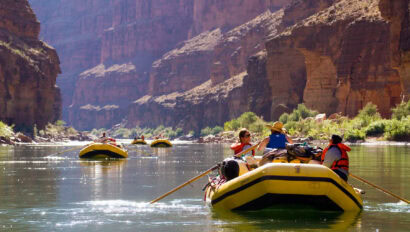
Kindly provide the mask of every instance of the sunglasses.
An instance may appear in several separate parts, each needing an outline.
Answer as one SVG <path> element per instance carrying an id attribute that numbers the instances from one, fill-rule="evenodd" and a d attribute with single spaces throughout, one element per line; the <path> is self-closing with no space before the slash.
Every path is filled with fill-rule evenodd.
<path id="1" fill-rule="evenodd" d="M 252 136 L 249 134 L 245 134 L 244 137 L 246 138 Z"/>

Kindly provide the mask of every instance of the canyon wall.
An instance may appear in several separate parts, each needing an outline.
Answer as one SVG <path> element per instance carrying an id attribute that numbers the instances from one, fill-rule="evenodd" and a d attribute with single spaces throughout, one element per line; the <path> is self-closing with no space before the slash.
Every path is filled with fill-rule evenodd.
<path id="1" fill-rule="evenodd" d="M 47 5 L 38 0 L 30 0 L 45 22 L 41 36 L 62 51 L 63 75 L 61 79 L 66 120 L 79 129 L 106 128 L 118 123 L 129 126 L 154 127 L 159 125 L 176 126 L 189 130 L 218 125 L 247 111 L 252 111 L 268 120 L 276 120 L 283 112 L 289 112 L 300 103 L 304 103 L 309 107 L 328 114 L 338 112 L 353 117 L 368 101 L 376 104 L 384 118 L 391 114 L 390 109 L 403 99 L 408 99 L 410 89 L 409 64 L 409 0 L 256 0 L 252 1 L 242 0 L 171 0 L 123 0 L 89 1 L 82 5 L 77 1 L 63 0 Z M 62 25 L 67 25 L 67 32 L 58 30 Z"/>
<path id="2" fill-rule="evenodd" d="M 150 81 L 146 79 L 150 72 L 153 62 L 176 47 L 178 43 L 196 36 L 205 31 L 220 28 L 227 30 L 244 23 L 268 9 L 279 9 L 289 0 L 266 0 L 248 1 L 226 0 L 222 1 L 162 0 L 111 0 L 101 1 L 95 0 L 84 2 L 77 0 L 61 0 L 51 3 L 40 0 L 30 0 L 43 25 L 41 36 L 58 50 L 61 58 L 62 68 L 63 73 L 59 79 L 63 97 L 63 118 L 79 129 L 92 129 L 94 118 L 87 115 L 103 114 L 98 118 L 105 121 L 97 124 L 109 127 L 118 122 L 111 118 L 103 119 L 106 114 L 100 110 L 92 113 L 93 109 L 100 109 L 110 105 L 109 101 L 97 101 L 89 102 L 88 99 L 95 99 L 92 92 L 78 91 L 77 88 L 90 90 L 95 87 L 104 85 L 106 76 L 102 78 L 91 78 L 89 74 L 102 65 L 107 69 L 117 65 L 121 66 L 131 63 L 135 68 L 134 72 L 125 76 L 121 73 L 111 72 L 110 77 L 119 76 L 124 83 L 126 77 L 130 86 L 136 87 L 134 92 L 118 101 L 124 102 L 132 98 L 136 100 L 147 93 L 148 89 L 153 89 L 155 81 Z M 122 84 L 108 81 L 113 90 L 105 93 L 122 91 Z M 186 88 L 204 82 L 193 78 L 191 84 L 187 84 Z M 78 125 L 78 116 L 87 121 L 80 124 L 91 126 L 86 128 Z M 116 104 L 124 113 L 127 108 Z M 89 76 L 86 82 L 84 76 Z M 75 96 L 81 92 L 82 96 Z M 92 107 L 83 107 L 88 105 Z M 91 112 L 84 110 L 86 108 Z"/>
<path id="3" fill-rule="evenodd" d="M 0 2 L 0 120 L 15 125 L 15 129 L 20 130 L 30 131 L 34 125 L 41 129 L 49 122 L 53 122 L 60 118 L 61 114 L 61 98 L 59 88 L 55 86 L 57 76 L 60 72 L 59 59 L 55 50 L 51 47 L 38 39 L 40 29 L 40 25 L 27 0 L 4 0 Z"/>
<path id="4" fill-rule="evenodd" d="M 306 83 L 306 86 L 284 94 L 285 91 L 272 92 L 272 104 L 277 106 L 284 105 L 291 109 L 298 103 L 303 101 L 308 107 L 329 114 L 337 112 L 353 117 L 367 102 L 372 102 L 377 105 L 382 115 L 386 117 L 391 114 L 390 109 L 400 102 L 403 91 L 401 84 L 401 78 L 392 61 L 393 52 L 396 48 L 392 46 L 392 41 L 398 41 L 389 33 L 394 26 L 383 18 L 379 6 L 379 1 L 375 0 L 356 1 L 350 0 L 340 0 L 329 7 L 301 21 L 267 42 L 268 60 L 268 77 L 270 86 L 287 86 L 283 89 L 288 90 L 297 86 L 288 82 L 295 82 Z M 297 74 L 288 73 L 287 66 L 292 71 L 305 69 L 306 75 L 301 72 Z M 279 117 L 281 112 L 272 115 L 273 119 Z"/>

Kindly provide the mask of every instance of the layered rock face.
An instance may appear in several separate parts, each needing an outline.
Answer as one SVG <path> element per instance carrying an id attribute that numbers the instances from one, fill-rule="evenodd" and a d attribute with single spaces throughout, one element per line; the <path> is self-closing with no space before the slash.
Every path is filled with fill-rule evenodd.
<path id="1" fill-rule="evenodd" d="M 382 17 L 388 21 L 391 24 L 390 29 L 390 40 L 392 51 L 391 61 L 394 69 L 398 71 L 400 75 L 403 92 L 401 97 L 405 100 L 409 100 L 410 96 L 410 1 L 406 0 L 390 1 L 386 0 L 380 0 L 379 5 Z"/>
<path id="2" fill-rule="evenodd" d="M 195 1 L 185 0 L 107 0 L 103 5 L 100 0 L 90 1 L 80 7 L 76 1 L 61 0 L 57 5 L 57 13 L 49 13 L 44 5 L 38 7 L 47 23 L 44 36 L 54 38 L 56 43 L 70 45 L 74 52 L 63 59 L 63 67 L 72 67 L 68 75 L 76 78 L 75 91 L 67 96 L 70 107 L 69 120 L 78 128 L 109 127 L 125 118 L 128 126 L 177 126 L 189 130 L 218 125 L 247 111 L 253 111 L 268 120 L 276 120 L 282 113 L 291 111 L 297 104 L 304 103 L 309 107 L 328 114 L 338 112 L 352 117 L 368 102 L 375 103 L 383 116 L 390 116 L 390 108 L 409 96 L 410 81 L 409 72 L 409 0 L 390 1 L 386 0 L 273 0 L 240 1 L 236 0 L 199 0 Z M 61 22 L 67 22 L 76 17 L 78 24 L 70 25 L 78 35 L 65 34 L 54 29 L 56 17 Z M 72 10 L 62 15 L 62 6 L 71 6 Z M 89 7 L 93 7 L 89 17 L 82 15 Z M 81 65 L 75 65 L 71 59 L 81 60 Z M 41 0 L 30 0 L 37 3 Z"/>
<path id="3" fill-rule="evenodd" d="M 63 105 L 65 118 L 76 127 L 77 119 L 68 115 L 78 115 L 80 108 L 90 104 L 95 108 L 104 108 L 106 102 L 88 102 L 87 98 L 81 101 L 79 96 L 73 96 L 79 93 L 75 89 L 81 85 L 89 84 L 89 86 L 82 86 L 83 89 L 89 89 L 100 84 L 83 81 L 84 72 L 102 64 L 107 67 L 132 63 L 136 68 L 135 76 L 130 78 L 140 79 L 141 76 L 149 75 L 152 63 L 169 51 L 175 48 L 178 43 L 196 36 L 205 31 L 214 29 L 227 30 L 244 23 L 268 9 L 278 9 L 288 2 L 288 0 L 268 0 L 246 1 L 226 0 L 222 1 L 162 0 L 114 0 L 100 1 L 94 0 L 83 3 L 77 0 L 73 1 L 67 0 L 56 1 L 50 4 L 40 0 L 30 0 L 34 8 L 40 16 L 40 20 L 43 24 L 42 36 L 58 49 L 61 57 L 63 74 L 59 79 L 63 94 Z M 198 70 L 208 69 L 207 65 L 213 64 L 205 57 L 210 57 L 209 53 L 196 52 L 191 58 L 205 62 Z M 155 81 L 145 82 L 145 89 L 151 89 L 156 95 L 161 94 L 162 88 L 154 85 L 159 82 Z M 189 78 L 193 82 L 185 84 L 182 90 L 186 90 L 206 81 L 200 78 Z M 164 63 L 154 63 L 159 73 L 166 68 Z M 117 87 L 113 81 L 111 87 L 117 91 L 121 91 L 121 84 Z M 139 92 L 135 100 L 147 92 Z M 158 78 L 158 74 L 152 72 L 153 79 Z M 115 75 L 113 71 L 111 76 L 122 76 L 121 72 Z M 83 119 L 87 118 L 87 114 L 84 110 Z M 87 121 L 92 122 L 94 118 L 89 117 Z M 98 82 L 102 79 L 90 78 Z M 182 75 L 190 76 L 189 71 Z M 130 85 L 137 82 L 129 80 Z M 110 119 L 107 118 L 106 123 L 110 124 Z M 126 101 L 128 97 L 121 100 Z"/>
<path id="4" fill-rule="evenodd" d="M 392 25 L 381 16 L 378 1 L 368 0 L 364 1 L 342 0 L 298 23 L 273 39 L 267 42 L 268 58 L 268 77 L 271 87 L 280 85 L 288 90 L 296 87 L 290 82 L 306 83 L 306 87 L 301 86 L 285 95 L 284 91 L 272 92 L 272 105 L 284 105 L 291 108 L 297 103 L 303 101 L 309 107 L 327 113 L 341 112 L 352 117 L 368 102 L 372 102 L 377 105 L 382 115 L 387 116 L 391 114 L 390 109 L 400 102 L 402 91 L 400 74 L 393 68 L 391 60 L 393 50 L 390 32 Z M 291 71 L 300 70 L 296 73 L 290 73 L 287 67 L 291 67 Z M 276 119 L 281 113 L 271 115 Z M 305 68 L 306 75 L 303 74 Z"/>
<path id="5" fill-rule="evenodd" d="M 186 131 L 193 130 L 198 130 L 209 125 L 217 125 L 228 118 L 237 117 L 243 110 L 243 106 L 247 104 L 242 90 L 244 77 L 247 73 L 243 73 L 217 85 L 213 86 L 210 80 L 188 91 L 181 93 L 176 92 L 166 95 L 155 97 L 147 95 L 136 101 L 130 109 L 127 126 L 130 127 L 139 126 L 146 127 L 156 127 L 159 125 L 164 125 L 182 128 Z"/>
<path id="6" fill-rule="evenodd" d="M 35 124 L 39 128 L 43 128 L 48 122 L 52 122 L 60 118 L 61 114 L 61 103 L 60 90 L 55 86 L 57 76 L 60 72 L 59 59 L 55 50 L 43 42 L 38 39 L 40 29 L 40 25 L 27 0 L 4 0 L 0 2 L 0 116 L 0 120 L 10 124 L 15 124 L 17 130 L 30 130 Z"/>
<path id="7" fill-rule="evenodd" d="M 408 39 L 408 1 L 397 2 L 372 0 L 361 1 L 351 0 L 296 0 L 282 10 L 272 13 L 266 12 L 247 23 L 223 34 L 213 50 L 210 73 L 204 68 L 198 79 L 205 81 L 210 77 L 212 83 L 206 82 L 209 88 L 222 89 L 225 83 L 235 80 L 234 76 L 242 72 L 242 82 L 235 87 L 235 97 L 226 97 L 220 102 L 214 101 L 210 105 L 206 91 L 198 91 L 195 102 L 187 100 L 191 98 L 181 93 L 175 88 L 168 92 L 157 92 L 165 95 L 158 96 L 146 96 L 135 103 L 128 116 L 128 125 L 151 126 L 160 124 L 185 127 L 183 123 L 190 122 L 188 128 L 198 128 L 193 125 L 191 115 L 196 115 L 204 126 L 220 125 L 225 121 L 246 111 L 252 111 L 262 116 L 267 120 L 276 120 L 282 113 L 292 111 L 299 103 L 304 103 L 309 107 L 328 114 L 339 112 L 352 117 L 369 101 L 377 105 L 382 115 L 386 117 L 391 114 L 390 109 L 404 98 L 408 97 L 407 59 Z M 188 53 L 178 53 L 170 62 L 194 66 L 197 61 L 188 59 Z M 223 111 L 227 117 L 223 119 L 216 114 L 215 118 L 200 117 L 198 112 L 207 115 L 203 109 L 213 112 Z M 179 81 L 164 72 L 160 75 L 164 83 L 171 79 L 177 83 L 183 83 L 184 76 Z M 228 115 L 222 106 L 230 107 L 231 111 Z M 147 123 L 147 118 L 156 120 L 154 124 Z M 164 115 L 171 117 L 166 120 L 160 119 Z M 191 39 L 189 43 L 200 45 Z M 190 112 L 183 118 L 184 112 Z M 179 107 L 180 103 L 187 108 Z M 159 62 L 166 60 L 164 56 Z M 238 106 L 235 102 L 242 102 Z M 193 89 L 186 92 L 192 93 Z"/>

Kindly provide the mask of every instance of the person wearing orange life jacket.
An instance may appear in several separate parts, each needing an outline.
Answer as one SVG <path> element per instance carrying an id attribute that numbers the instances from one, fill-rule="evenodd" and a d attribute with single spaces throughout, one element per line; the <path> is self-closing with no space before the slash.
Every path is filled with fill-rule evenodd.
<path id="1" fill-rule="evenodd" d="M 351 151 L 351 148 L 342 143 L 342 138 L 337 135 L 332 135 L 329 145 L 324 149 L 322 153 L 321 160 L 322 165 L 326 166 L 331 169 L 337 174 L 344 180 L 347 181 L 349 173 L 349 160 L 347 152 Z"/>
<path id="2" fill-rule="evenodd" d="M 234 152 L 235 156 L 241 152 L 244 151 L 252 146 L 251 142 L 250 144 L 251 139 L 251 135 L 249 131 L 248 130 L 244 128 L 239 133 L 239 139 L 238 143 L 231 144 L 231 148 Z M 257 166 L 257 161 L 254 159 L 255 151 L 253 150 L 245 154 L 243 154 L 239 157 L 237 158 L 241 158 L 248 163 L 249 166 Z"/>

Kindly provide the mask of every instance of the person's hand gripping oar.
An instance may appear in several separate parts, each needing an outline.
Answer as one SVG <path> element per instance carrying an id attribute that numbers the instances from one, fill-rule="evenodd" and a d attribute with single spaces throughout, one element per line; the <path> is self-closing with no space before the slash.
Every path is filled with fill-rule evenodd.
<path id="1" fill-rule="evenodd" d="M 202 177 L 215 170 L 219 168 L 220 164 L 221 163 L 219 163 L 214 166 L 198 175 L 192 178 L 186 182 L 176 187 L 168 192 L 153 200 L 149 203 L 151 204 L 155 203 L 169 195 L 175 192 L 189 184 L 190 184 L 196 181 Z M 260 142 L 255 145 L 235 155 L 237 157 L 241 157 L 241 155 L 245 154 L 257 148 L 257 146 L 262 142 Z"/>

